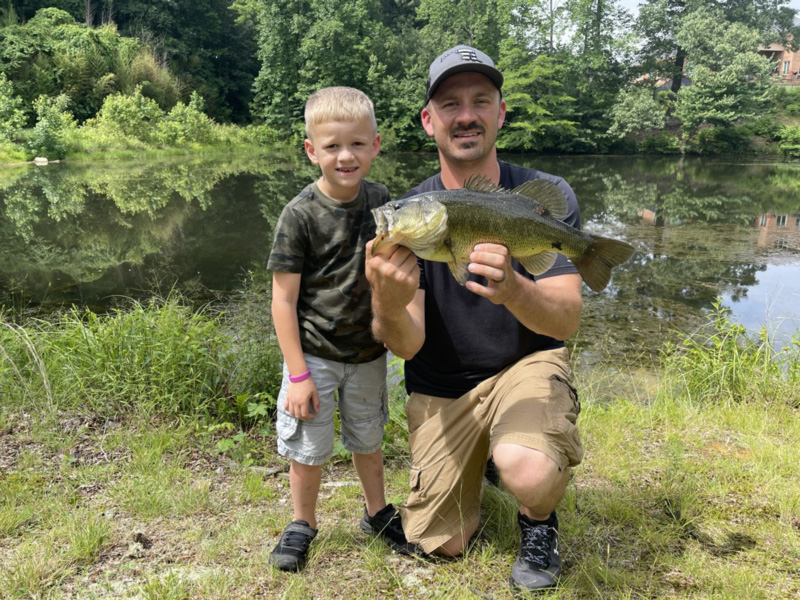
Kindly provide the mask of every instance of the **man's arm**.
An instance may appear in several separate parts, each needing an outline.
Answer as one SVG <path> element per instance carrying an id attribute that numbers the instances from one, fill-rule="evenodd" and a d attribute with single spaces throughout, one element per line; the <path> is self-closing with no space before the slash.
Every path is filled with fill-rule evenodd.
<path id="1" fill-rule="evenodd" d="M 407 248 L 395 245 L 387 246 L 373 256 L 372 249 L 373 240 L 366 245 L 366 275 L 372 289 L 372 306 L 373 310 L 372 329 L 373 335 L 380 341 L 394 354 L 404 359 L 411 359 L 421 349 L 425 336 L 424 305 L 424 291 L 419 289 L 419 269 L 416 258 Z"/>
<path id="2" fill-rule="evenodd" d="M 564 274 L 536 280 L 531 280 L 511 269 L 510 254 L 505 246 L 494 244 L 478 244 L 470 255 L 469 271 L 488 278 L 487 286 L 469 280 L 465 286 L 471 291 L 488 299 L 495 304 L 503 304 L 524 326 L 533 331 L 560 340 L 565 340 L 577 331 L 582 311 L 581 280 L 580 274 Z"/>

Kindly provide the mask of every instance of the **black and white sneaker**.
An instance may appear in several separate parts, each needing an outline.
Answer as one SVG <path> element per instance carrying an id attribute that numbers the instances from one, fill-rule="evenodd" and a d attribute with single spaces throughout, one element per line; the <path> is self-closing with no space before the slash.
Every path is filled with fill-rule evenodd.
<path id="1" fill-rule="evenodd" d="M 304 568 L 311 542 L 317 534 L 317 529 L 311 528 L 307 522 L 302 520 L 297 520 L 288 524 L 283 531 L 278 543 L 269 556 L 269 563 L 284 571 L 299 571 Z"/>
<path id="2" fill-rule="evenodd" d="M 548 589 L 556 586 L 558 579 L 562 572 L 561 559 L 558 549 L 558 520 L 554 511 L 547 521 L 534 521 L 522 514 L 518 514 L 518 521 L 521 532 L 521 544 L 518 557 L 512 568 L 510 580 L 512 589 L 530 592 Z"/>
<path id="3" fill-rule="evenodd" d="M 392 504 L 388 504 L 383 509 L 377 512 L 374 516 L 370 517 L 365 506 L 363 517 L 359 524 L 360 529 L 370 535 L 376 535 L 382 539 L 396 552 L 406 555 L 414 555 L 423 554 L 420 548 L 415 544 L 408 542 L 402 527 L 402 522 L 400 514 Z"/>

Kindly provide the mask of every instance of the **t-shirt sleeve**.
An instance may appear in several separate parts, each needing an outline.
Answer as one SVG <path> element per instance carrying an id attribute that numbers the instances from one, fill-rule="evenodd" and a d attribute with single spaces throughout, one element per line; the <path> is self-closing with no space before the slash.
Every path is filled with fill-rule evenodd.
<path id="1" fill-rule="evenodd" d="M 307 250 L 308 237 L 307 228 L 299 212 L 291 202 L 282 211 L 275 229 L 273 243 L 267 266 L 269 270 L 282 272 L 297 273 L 302 273 Z"/>

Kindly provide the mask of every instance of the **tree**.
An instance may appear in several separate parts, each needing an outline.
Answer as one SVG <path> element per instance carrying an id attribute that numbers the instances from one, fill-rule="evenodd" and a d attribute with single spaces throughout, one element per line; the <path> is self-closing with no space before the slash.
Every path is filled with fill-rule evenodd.
<path id="1" fill-rule="evenodd" d="M 656 80 L 665 79 L 671 81 L 671 90 L 676 94 L 681 90 L 684 66 L 693 59 L 677 37 L 684 19 L 699 10 L 715 10 L 720 19 L 729 23 L 740 23 L 757 31 L 760 41 L 765 44 L 779 39 L 785 41 L 792 37 L 800 42 L 800 30 L 793 22 L 795 11 L 787 7 L 788 0 L 644 0 L 640 7 L 636 28 L 643 41 L 639 55 L 640 72 Z"/>
<path id="2" fill-rule="evenodd" d="M 771 85 L 770 76 L 772 65 L 757 52 L 760 36 L 758 31 L 742 23 L 730 23 L 723 19 L 719 10 L 702 8 L 685 17 L 675 39 L 690 58 L 687 71 L 694 84 L 682 90 L 677 99 L 676 116 L 681 119 L 683 129 L 691 134 L 702 124 L 729 126 L 743 119 L 749 119 L 761 113 L 769 106 Z"/>

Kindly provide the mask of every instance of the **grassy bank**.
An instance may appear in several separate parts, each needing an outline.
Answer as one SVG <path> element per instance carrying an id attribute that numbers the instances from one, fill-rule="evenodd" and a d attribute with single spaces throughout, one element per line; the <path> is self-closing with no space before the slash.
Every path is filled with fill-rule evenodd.
<path id="1" fill-rule="evenodd" d="M 319 508 L 320 531 L 307 570 L 300 576 L 273 571 L 266 560 L 291 512 L 285 462 L 277 456 L 270 422 L 275 356 L 263 331 L 271 326 L 256 302 L 244 302 L 220 314 L 192 312 L 173 299 L 100 317 L 71 313 L 56 323 L 0 323 L 0 599 L 35 598 L 237 599 L 250 598 L 511 598 L 506 580 L 517 549 L 514 500 L 500 489 L 485 490 L 483 527 L 463 559 L 433 562 L 396 556 L 358 531 L 362 502 L 354 471 L 343 456 L 326 468 Z M 663 369 L 646 378 L 616 369 L 583 375 L 581 424 L 586 461 L 576 469 L 559 512 L 566 577 L 550 598 L 795 598 L 800 592 L 800 498 L 795 487 L 800 474 L 797 346 L 777 352 L 761 339 L 750 339 L 720 312 L 710 320 L 708 331 L 677 348 L 666 348 Z M 401 394 L 397 394 L 387 439 L 388 498 L 401 503 L 408 490 Z"/>

